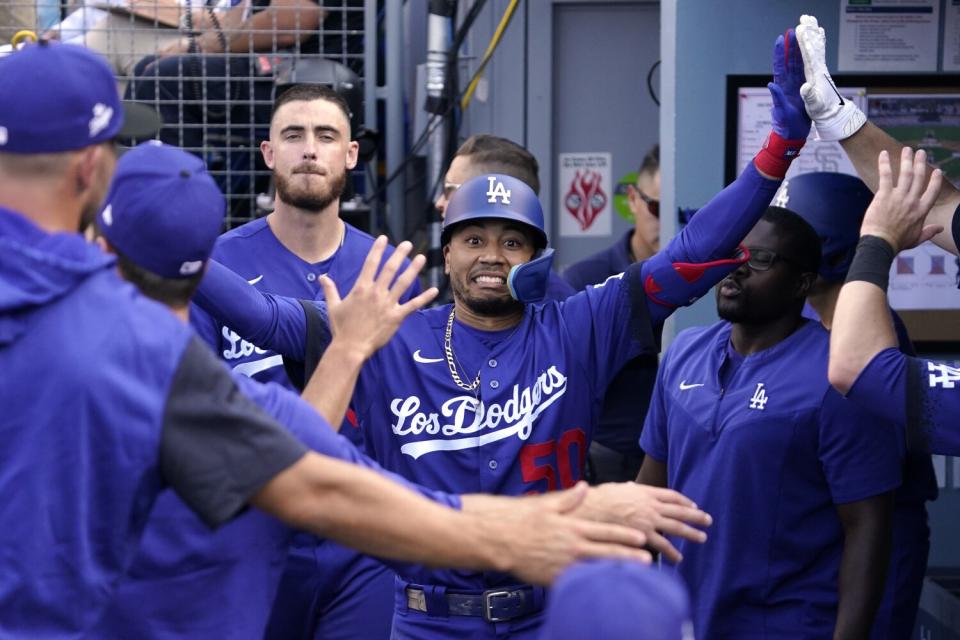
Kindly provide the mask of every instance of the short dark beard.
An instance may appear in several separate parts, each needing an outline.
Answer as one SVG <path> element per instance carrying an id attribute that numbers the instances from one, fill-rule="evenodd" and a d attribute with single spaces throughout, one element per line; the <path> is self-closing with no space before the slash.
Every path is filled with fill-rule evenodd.
<path id="1" fill-rule="evenodd" d="M 332 203 L 340 199 L 346 184 L 347 175 L 345 170 L 337 175 L 329 176 L 328 188 L 311 191 L 294 189 L 288 178 L 275 173 L 274 178 L 275 186 L 278 199 L 288 205 L 307 212 L 318 213 L 324 210 Z"/>
<path id="2" fill-rule="evenodd" d="M 511 297 L 505 298 L 490 298 L 476 299 L 469 296 L 457 280 L 451 277 L 450 281 L 455 300 L 458 304 L 462 304 L 477 316 L 498 318 L 508 316 L 523 308 L 523 304 Z"/>

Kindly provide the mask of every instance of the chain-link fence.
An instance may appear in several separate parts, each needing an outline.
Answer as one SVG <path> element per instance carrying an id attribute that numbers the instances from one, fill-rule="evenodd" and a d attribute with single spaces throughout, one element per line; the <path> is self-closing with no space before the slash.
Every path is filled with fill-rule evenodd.
<path id="1" fill-rule="evenodd" d="M 110 60 L 125 98 L 153 104 L 166 123 L 159 137 L 165 142 L 179 146 L 202 157 L 228 198 L 228 225 L 232 227 L 272 208 L 270 177 L 259 153 L 259 142 L 267 137 L 276 84 L 329 79 L 355 88 L 348 100 L 358 116 L 353 126 L 363 121 L 365 49 L 375 46 L 375 34 L 365 33 L 365 11 L 375 11 L 375 3 L 353 0 L 71 0 L 65 4 L 43 0 L 0 0 L 0 44 L 6 45 L 17 32 L 26 29 L 44 37 L 95 49 Z"/>

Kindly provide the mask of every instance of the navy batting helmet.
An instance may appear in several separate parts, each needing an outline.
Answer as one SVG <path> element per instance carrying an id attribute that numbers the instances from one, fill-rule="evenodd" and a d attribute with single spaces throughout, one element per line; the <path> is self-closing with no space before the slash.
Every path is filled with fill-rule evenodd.
<path id="1" fill-rule="evenodd" d="M 486 219 L 499 219 L 522 223 L 534 238 L 534 243 L 538 251 L 532 260 L 524 264 L 512 266 L 508 279 L 508 285 L 511 295 L 517 300 L 525 303 L 541 301 L 545 294 L 553 258 L 553 250 L 548 248 L 542 207 L 535 192 L 521 180 L 503 174 L 484 174 L 468 181 L 455 191 L 446 208 L 441 239 L 444 246 L 449 243 L 455 227 L 468 221 Z"/>
<path id="2" fill-rule="evenodd" d="M 445 246 L 449 241 L 454 226 L 465 221 L 489 218 L 510 220 L 522 223 L 527 226 L 533 235 L 538 249 L 546 247 L 548 243 L 545 228 L 543 210 L 537 195 L 527 184 L 513 177 L 500 174 L 484 174 L 468 181 L 455 191 L 446 208 L 443 225 L 442 242 Z"/>
<path id="3" fill-rule="evenodd" d="M 873 198 L 873 194 L 860 178 L 845 174 L 825 172 L 816 172 L 804 174 L 785 180 L 771 204 L 788 209 L 798 214 L 811 224 L 822 240 L 822 256 L 819 275 L 828 281 L 843 281 L 852 261 L 859 238 L 859 230 L 866 210 Z"/>

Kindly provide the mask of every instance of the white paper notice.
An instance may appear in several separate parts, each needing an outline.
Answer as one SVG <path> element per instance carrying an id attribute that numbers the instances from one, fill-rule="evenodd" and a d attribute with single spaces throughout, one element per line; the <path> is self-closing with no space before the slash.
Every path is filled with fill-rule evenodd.
<path id="1" fill-rule="evenodd" d="M 841 7 L 838 49 L 838 71 L 937 71 L 940 0 L 841 0 Z"/>
<path id="2" fill-rule="evenodd" d="M 564 237 L 580 237 L 609 236 L 612 231 L 612 202 L 615 186 L 612 181 L 611 169 L 612 165 L 612 154 L 603 152 L 595 153 L 565 153 L 558 156 L 558 195 L 560 222 L 560 235 Z"/>
<path id="3" fill-rule="evenodd" d="M 960 0 L 946 0 L 944 19 L 944 27 L 942 71 L 960 71 Z"/>
<path id="4" fill-rule="evenodd" d="M 772 101 L 768 88 L 739 88 L 737 167 L 738 176 L 760 149 L 771 128 L 771 111 Z M 819 171 L 844 173 L 852 175 L 858 175 L 839 142 L 815 140 L 815 128 L 812 127 L 810 136 L 799 156 L 793 161 L 787 174 L 787 178 L 800 174 Z M 839 88 L 838 90 L 845 99 L 853 102 L 866 113 L 866 91 L 862 88 Z"/>

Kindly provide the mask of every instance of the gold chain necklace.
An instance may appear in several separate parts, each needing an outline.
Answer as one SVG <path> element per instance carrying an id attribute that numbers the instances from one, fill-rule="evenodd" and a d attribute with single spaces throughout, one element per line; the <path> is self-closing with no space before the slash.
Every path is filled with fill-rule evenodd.
<path id="1" fill-rule="evenodd" d="M 480 381 L 480 371 L 473 382 L 469 385 L 463 382 L 458 372 L 452 347 L 452 331 L 454 319 L 454 306 L 451 306 L 451 311 L 447 322 L 444 339 L 444 351 L 447 364 L 453 380 L 458 387 L 467 391 L 473 392 L 478 388 Z"/>

